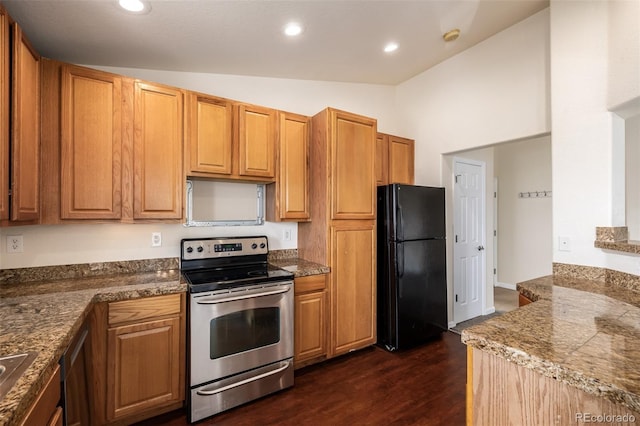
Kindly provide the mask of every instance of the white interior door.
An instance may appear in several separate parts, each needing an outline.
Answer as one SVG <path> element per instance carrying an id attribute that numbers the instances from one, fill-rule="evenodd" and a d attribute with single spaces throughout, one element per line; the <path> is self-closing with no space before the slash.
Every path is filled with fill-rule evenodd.
<path id="1" fill-rule="evenodd" d="M 484 293 L 486 277 L 485 268 L 485 165 L 481 162 L 459 159 L 454 159 L 454 166 L 455 183 L 454 188 L 454 313 L 454 321 L 458 323 L 482 315 L 484 300 Z"/>

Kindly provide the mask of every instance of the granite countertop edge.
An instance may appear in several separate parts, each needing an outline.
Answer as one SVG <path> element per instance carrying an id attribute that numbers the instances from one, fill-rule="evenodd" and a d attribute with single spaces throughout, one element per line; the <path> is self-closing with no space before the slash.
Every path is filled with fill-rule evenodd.
<path id="1" fill-rule="evenodd" d="M 593 395 L 605 398 L 617 404 L 621 404 L 640 414 L 640 393 L 622 388 L 586 371 L 573 367 L 569 361 L 533 354 L 513 343 L 499 333 L 491 333 L 491 328 L 509 331 L 509 320 L 518 321 L 518 333 L 521 329 L 523 319 L 529 318 L 528 324 L 534 324 L 537 312 L 532 305 L 553 309 L 565 302 L 562 298 L 554 294 L 554 290 L 567 288 L 576 294 L 589 293 L 591 297 L 600 297 L 604 300 L 615 303 L 628 297 L 632 303 L 631 308 L 640 313 L 640 293 L 620 288 L 613 288 L 603 283 L 584 279 L 567 278 L 554 276 L 545 276 L 518 284 L 516 290 L 534 302 L 478 325 L 462 330 L 461 341 L 469 346 L 490 353 L 517 365 L 533 370 L 540 374 L 577 388 Z"/>

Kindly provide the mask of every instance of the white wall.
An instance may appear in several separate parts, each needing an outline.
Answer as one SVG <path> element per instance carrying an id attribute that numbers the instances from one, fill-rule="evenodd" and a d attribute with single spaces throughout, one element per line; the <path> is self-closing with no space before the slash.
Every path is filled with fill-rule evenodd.
<path id="1" fill-rule="evenodd" d="M 397 94 L 399 134 L 416 139 L 416 184 L 423 185 L 444 186 L 447 190 L 447 211 L 448 235 L 452 235 L 453 214 L 452 191 L 452 155 L 487 162 L 487 230 L 493 229 L 493 201 L 489 196 L 493 186 L 493 149 L 474 149 L 494 144 L 536 136 L 550 132 L 549 92 L 549 9 L 542 11 L 398 86 Z M 488 237 L 486 242 L 487 278 L 485 312 L 493 310 L 493 240 Z M 451 238 L 447 242 L 448 267 L 449 321 L 453 321 L 453 270 L 452 266 L 453 250 Z"/>
<path id="2" fill-rule="evenodd" d="M 240 235 L 268 235 L 271 249 L 297 248 L 297 223 L 267 223 L 263 226 L 245 227 L 186 228 L 179 224 L 90 224 L 12 227 L 0 229 L 0 269 L 152 258 L 179 257 L 179 239 L 187 237 L 227 236 Z M 120 74 L 207 93 L 236 100 L 307 115 L 312 115 L 329 106 L 376 118 L 380 132 L 398 133 L 395 124 L 395 90 L 393 86 L 279 79 L 119 68 L 95 67 Z M 24 235 L 24 253 L 6 253 L 6 239 L 7 235 Z M 151 247 L 151 232 L 162 232 L 162 247 L 157 248 Z M 283 233 L 286 228 L 292 236 L 290 241 L 283 241 Z"/>
<path id="3" fill-rule="evenodd" d="M 494 164 L 495 175 L 498 180 L 498 272 L 497 281 L 502 284 L 513 285 L 523 281 L 552 273 L 552 205 L 551 198 L 519 198 L 519 193 L 533 191 L 550 191 L 552 187 L 551 160 L 551 139 L 549 135 L 539 138 L 499 145 L 494 148 L 495 157 Z"/>
<path id="4" fill-rule="evenodd" d="M 419 75 L 399 85 L 397 91 L 397 102 L 402 113 L 398 117 L 400 134 L 416 139 L 416 184 L 441 185 L 441 154 L 455 152 L 546 133 L 550 132 L 549 96 L 549 41 L 548 30 L 549 10 L 546 9 Z"/>
<path id="5" fill-rule="evenodd" d="M 608 94 L 608 107 L 614 108 L 626 103 L 633 99 L 640 97 L 640 0 L 617 0 L 607 2 L 608 12 L 608 61 L 609 65 Z"/>
<path id="6" fill-rule="evenodd" d="M 614 117 L 608 110 L 609 105 L 631 102 L 638 97 L 638 56 L 637 41 L 639 14 L 634 14 L 635 25 L 628 26 L 629 18 L 618 7 L 630 12 L 638 8 L 624 1 L 609 15 L 611 3 L 603 0 L 585 1 L 552 1 L 550 9 L 552 106 L 553 214 L 554 261 L 559 262 L 610 268 L 636 274 L 640 272 L 638 256 L 607 252 L 593 247 L 596 226 L 617 226 L 619 205 L 614 204 L 618 176 L 613 166 L 614 152 L 618 145 L 614 139 Z M 558 240 L 560 236 L 570 238 L 571 251 L 558 251 Z M 620 51 L 629 56 L 630 68 L 623 66 L 617 58 Z M 609 37 L 613 32 L 616 40 L 630 39 L 621 45 L 610 42 Z"/>
<path id="7" fill-rule="evenodd" d="M 230 75 L 162 71 L 131 68 L 120 68 L 88 65 L 90 67 L 128 76 L 170 85 L 190 90 L 287 111 L 311 116 L 327 107 L 333 107 L 378 119 L 378 131 L 396 133 L 395 86 L 379 85 L 271 78 Z"/>

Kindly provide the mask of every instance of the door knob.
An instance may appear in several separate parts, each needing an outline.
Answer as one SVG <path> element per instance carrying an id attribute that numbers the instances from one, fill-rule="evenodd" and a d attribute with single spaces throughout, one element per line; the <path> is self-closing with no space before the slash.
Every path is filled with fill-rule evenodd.
<path id="1" fill-rule="evenodd" d="M 476 250 L 481 251 L 485 249 L 484 246 L 481 245 L 476 248 L 478 249 Z"/>

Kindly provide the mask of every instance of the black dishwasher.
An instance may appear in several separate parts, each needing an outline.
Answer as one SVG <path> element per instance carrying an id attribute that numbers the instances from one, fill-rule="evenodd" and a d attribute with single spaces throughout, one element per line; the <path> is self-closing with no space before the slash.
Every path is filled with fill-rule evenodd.
<path id="1" fill-rule="evenodd" d="M 84 323 L 63 355 L 60 361 L 61 373 L 61 405 L 63 409 L 63 424 L 68 426 L 73 425 L 89 425 L 90 421 L 90 408 L 89 404 L 91 399 L 88 392 L 89 389 L 87 377 L 87 352 L 89 349 L 89 341 L 90 337 L 88 324 Z"/>

